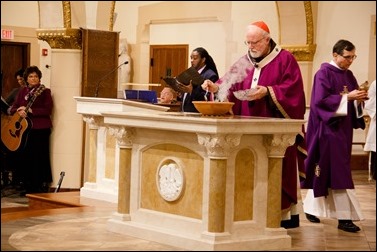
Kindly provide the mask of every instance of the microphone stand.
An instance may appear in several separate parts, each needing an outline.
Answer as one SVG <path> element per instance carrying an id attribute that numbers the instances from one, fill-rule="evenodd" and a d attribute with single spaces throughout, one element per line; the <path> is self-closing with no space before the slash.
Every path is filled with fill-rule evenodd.
<path id="1" fill-rule="evenodd" d="M 99 90 L 100 84 L 103 80 L 107 78 L 109 75 L 113 73 L 119 68 L 123 65 L 125 65 L 129 63 L 130 62 L 126 61 L 122 63 L 114 69 L 104 76 L 97 82 L 96 87 L 96 88 L 95 92 L 94 97 L 98 97 Z"/>

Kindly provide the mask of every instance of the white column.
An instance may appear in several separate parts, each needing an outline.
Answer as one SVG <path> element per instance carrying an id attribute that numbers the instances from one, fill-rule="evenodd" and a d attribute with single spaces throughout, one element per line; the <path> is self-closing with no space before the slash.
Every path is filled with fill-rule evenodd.
<path id="1" fill-rule="evenodd" d="M 53 121 L 53 126 L 51 138 L 51 160 L 53 176 L 53 187 L 59 180 L 61 170 L 66 172 L 62 184 L 62 188 L 79 189 L 82 183 L 81 179 L 82 175 L 82 152 L 83 130 L 83 121 L 82 116 L 76 112 L 76 102 L 73 97 L 81 95 L 82 51 L 77 49 L 52 49 L 51 70 L 51 82 L 50 84 L 54 105 L 52 117 Z"/>

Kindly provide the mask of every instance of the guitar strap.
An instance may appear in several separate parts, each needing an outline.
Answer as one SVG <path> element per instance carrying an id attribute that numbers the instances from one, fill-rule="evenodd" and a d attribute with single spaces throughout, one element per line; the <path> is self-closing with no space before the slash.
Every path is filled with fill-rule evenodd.
<path id="1" fill-rule="evenodd" d="M 26 112 L 28 112 L 28 111 L 34 102 L 37 97 L 45 90 L 45 86 L 42 84 L 35 89 L 30 90 L 30 92 L 25 96 L 25 100 L 28 100 L 28 103 L 26 108 Z"/>

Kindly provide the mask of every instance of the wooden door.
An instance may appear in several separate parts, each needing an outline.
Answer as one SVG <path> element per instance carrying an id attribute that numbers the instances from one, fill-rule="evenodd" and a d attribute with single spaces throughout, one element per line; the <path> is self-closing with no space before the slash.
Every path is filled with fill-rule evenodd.
<path id="1" fill-rule="evenodd" d="M 28 67 L 30 63 L 30 43 L 10 42 L 5 41 L 1 41 L 1 72 L 2 76 L 1 91 L 1 95 L 4 99 L 8 96 L 12 89 L 20 87 L 14 75 L 17 70 Z"/>
<path id="2" fill-rule="evenodd" d="M 176 76 L 188 68 L 188 45 L 151 45 L 150 50 L 150 83 L 159 83 L 162 85 L 158 87 L 152 87 L 152 90 L 156 91 L 158 96 L 160 96 L 160 91 L 164 88 L 166 84 L 163 79 L 164 77 L 171 76 Z"/>

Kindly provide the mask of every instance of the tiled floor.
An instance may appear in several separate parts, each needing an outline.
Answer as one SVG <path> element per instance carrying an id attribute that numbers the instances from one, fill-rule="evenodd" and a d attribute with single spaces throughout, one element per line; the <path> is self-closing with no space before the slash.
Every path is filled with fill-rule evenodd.
<path id="1" fill-rule="evenodd" d="M 87 208 L 66 210 L 62 209 L 53 211 L 41 216 L 25 216 L 25 218 L 12 220 L 2 220 L 1 227 L 1 251 L 7 251 L 45 250 L 50 251 L 122 251 L 176 251 L 182 249 L 131 237 L 107 231 L 106 225 L 109 218 L 116 210 L 116 205 L 102 202 L 98 205 L 94 200 L 82 198 L 80 200 L 87 204 L 96 206 Z M 304 214 L 300 214 L 300 227 L 288 230 L 288 234 L 292 237 L 292 248 L 288 251 L 332 251 L 336 250 L 349 251 L 376 251 L 376 181 L 368 181 L 367 171 L 361 170 L 354 170 L 353 174 L 356 187 L 356 192 L 362 208 L 365 220 L 355 223 L 363 229 L 357 233 L 348 233 L 337 229 L 337 221 L 333 219 L 327 219 L 321 218 L 321 223 L 317 224 L 311 223 L 304 218 Z M 1 207 L 22 207 L 28 204 L 27 198 L 19 197 L 8 190 L 6 195 L 2 195 Z M 307 194 L 304 189 L 302 195 Z"/>

